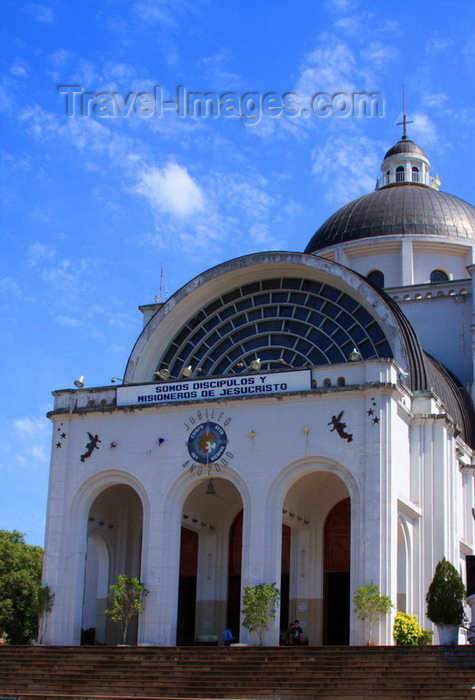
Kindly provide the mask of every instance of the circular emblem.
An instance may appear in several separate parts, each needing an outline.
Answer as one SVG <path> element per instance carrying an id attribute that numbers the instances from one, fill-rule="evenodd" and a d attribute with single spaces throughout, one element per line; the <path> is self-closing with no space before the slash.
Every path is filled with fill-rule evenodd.
<path id="1" fill-rule="evenodd" d="M 226 449 L 227 443 L 227 436 L 223 427 L 214 422 L 205 422 L 196 426 L 190 434 L 187 444 L 189 454 L 194 461 L 203 464 L 210 464 L 217 461 L 223 454 Z"/>

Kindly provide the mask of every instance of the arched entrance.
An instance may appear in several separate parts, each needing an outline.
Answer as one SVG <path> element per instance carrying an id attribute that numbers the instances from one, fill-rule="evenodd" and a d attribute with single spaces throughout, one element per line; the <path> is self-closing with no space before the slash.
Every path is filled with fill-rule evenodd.
<path id="1" fill-rule="evenodd" d="M 143 510 L 141 500 L 134 489 L 124 484 L 116 484 L 103 490 L 94 501 L 88 514 L 88 534 L 85 575 L 82 631 L 82 643 L 98 643 L 115 644 L 121 641 L 120 626 L 109 619 L 104 612 L 107 606 L 107 596 L 109 587 L 116 579 L 119 573 L 140 578 L 142 547 Z M 135 643 L 137 636 L 137 619 L 130 624 L 127 643 Z"/>
<path id="2" fill-rule="evenodd" d="M 331 644 L 349 644 L 350 532 L 351 521 L 349 492 L 343 480 L 334 472 L 315 468 L 294 481 L 284 498 L 282 521 L 290 534 L 290 560 L 288 582 L 288 605 L 281 613 L 288 613 L 287 621 L 298 619 L 304 633 L 304 638 L 310 645 Z M 285 572 L 283 563 L 282 585 L 285 580 Z M 286 541 L 283 530 L 283 555 Z M 286 604 L 283 597 L 282 608 Z"/>
<path id="3" fill-rule="evenodd" d="M 240 569 L 241 541 L 235 542 L 230 553 L 230 533 L 237 515 L 242 514 L 243 503 L 238 489 L 227 479 L 219 477 L 214 479 L 199 480 L 183 504 L 177 627 L 177 644 L 221 644 L 222 633 L 229 622 L 230 610 L 234 620 L 237 611 L 237 626 L 232 628 L 235 635 L 239 632 L 240 599 L 235 606 L 234 593 L 230 591 L 229 580 L 230 562 L 238 559 Z"/>

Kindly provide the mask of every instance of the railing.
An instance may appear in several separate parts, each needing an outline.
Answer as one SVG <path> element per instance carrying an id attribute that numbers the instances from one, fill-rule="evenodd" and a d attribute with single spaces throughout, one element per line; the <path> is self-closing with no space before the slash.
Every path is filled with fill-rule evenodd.
<path id="1" fill-rule="evenodd" d="M 389 185 L 405 183 L 415 183 L 424 185 L 434 189 L 438 189 L 440 185 L 440 181 L 432 176 L 423 176 L 422 173 L 411 173 L 411 177 L 406 177 L 406 173 L 397 173 L 393 174 L 387 174 L 376 180 L 375 190 L 378 190 Z"/>

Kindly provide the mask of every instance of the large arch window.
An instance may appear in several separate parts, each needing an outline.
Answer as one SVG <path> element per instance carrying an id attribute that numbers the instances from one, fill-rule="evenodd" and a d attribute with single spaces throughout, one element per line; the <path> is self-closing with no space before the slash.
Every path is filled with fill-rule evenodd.
<path id="1" fill-rule="evenodd" d="M 363 358 L 392 357 L 392 351 L 383 331 L 377 322 L 365 308 L 346 293 L 322 282 L 298 278 L 275 278 L 256 281 L 234 289 L 213 300 L 184 325 L 171 342 L 156 365 L 156 370 L 167 368 L 171 377 L 179 378 L 185 368 L 191 367 L 195 374 L 212 374 L 239 373 L 247 369 L 252 361 L 258 359 L 264 371 L 295 367 L 346 362 L 353 348 L 357 348 Z"/>
<path id="2" fill-rule="evenodd" d="M 412 166 L 412 181 L 415 182 L 420 182 L 420 172 L 418 167 L 416 166 Z"/>

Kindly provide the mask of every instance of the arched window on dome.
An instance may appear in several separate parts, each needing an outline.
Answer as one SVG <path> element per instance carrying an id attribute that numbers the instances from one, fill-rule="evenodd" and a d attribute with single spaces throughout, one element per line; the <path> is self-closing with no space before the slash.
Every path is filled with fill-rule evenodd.
<path id="1" fill-rule="evenodd" d="M 418 167 L 416 166 L 412 166 L 412 181 L 415 182 L 420 182 L 420 172 Z"/>
<path id="2" fill-rule="evenodd" d="M 366 276 L 369 281 L 376 286 L 380 288 L 384 288 L 384 275 L 382 271 L 378 270 L 372 270 Z"/>
<path id="3" fill-rule="evenodd" d="M 443 270 L 439 269 L 436 269 L 431 272 L 430 277 L 430 282 L 433 283 L 441 282 L 445 282 L 449 280 L 449 277 L 447 273 Z"/>
<path id="4" fill-rule="evenodd" d="M 398 166 L 396 169 L 396 182 L 403 182 L 405 179 L 405 171 L 404 166 Z"/>

